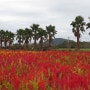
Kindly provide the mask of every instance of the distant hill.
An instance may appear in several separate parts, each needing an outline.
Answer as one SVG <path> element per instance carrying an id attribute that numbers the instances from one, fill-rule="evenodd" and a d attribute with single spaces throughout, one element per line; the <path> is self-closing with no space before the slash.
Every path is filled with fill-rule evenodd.
<path id="1" fill-rule="evenodd" d="M 53 39 L 52 43 L 53 45 L 57 45 L 61 44 L 65 41 L 69 42 L 68 41 L 68 39 L 60 38 L 56 38 L 54 39 Z M 72 41 L 71 39 L 70 41 Z"/>

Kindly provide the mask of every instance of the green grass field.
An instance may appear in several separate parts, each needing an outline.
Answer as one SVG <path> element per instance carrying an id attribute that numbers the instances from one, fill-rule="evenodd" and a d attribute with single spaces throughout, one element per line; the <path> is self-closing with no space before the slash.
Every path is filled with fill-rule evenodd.
<path id="1" fill-rule="evenodd" d="M 77 50 L 75 48 L 71 49 L 73 48 L 60 48 L 56 50 Z M 82 48 L 79 50 L 84 51 L 90 51 L 90 48 Z"/>

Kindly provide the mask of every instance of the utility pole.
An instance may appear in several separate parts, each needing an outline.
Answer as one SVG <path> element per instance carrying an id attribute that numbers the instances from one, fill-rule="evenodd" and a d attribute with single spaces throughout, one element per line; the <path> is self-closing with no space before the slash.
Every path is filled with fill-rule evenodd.
<path id="1" fill-rule="evenodd" d="M 68 37 L 68 49 L 70 49 L 70 37 Z"/>

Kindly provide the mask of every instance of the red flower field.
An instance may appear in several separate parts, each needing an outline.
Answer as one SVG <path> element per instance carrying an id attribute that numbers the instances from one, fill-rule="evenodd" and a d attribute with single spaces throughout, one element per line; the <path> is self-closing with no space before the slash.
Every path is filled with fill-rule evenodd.
<path id="1" fill-rule="evenodd" d="M 0 90 L 90 90 L 90 52 L 78 51 L 80 52 L 74 51 L 14 51 L 4 50 L 0 50 Z"/>

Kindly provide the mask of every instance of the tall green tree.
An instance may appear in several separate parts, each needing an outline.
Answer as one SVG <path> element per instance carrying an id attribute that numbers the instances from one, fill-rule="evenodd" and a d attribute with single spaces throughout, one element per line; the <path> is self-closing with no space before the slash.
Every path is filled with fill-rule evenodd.
<path id="1" fill-rule="evenodd" d="M 1 43 L 0 48 L 2 48 L 2 42 L 4 42 L 4 38 L 5 32 L 4 30 L 0 30 L 0 45 Z"/>
<path id="2" fill-rule="evenodd" d="M 31 43 L 32 35 L 33 37 L 32 30 L 28 28 L 25 28 L 24 33 L 25 44 L 25 48 L 28 48 L 29 42 Z"/>
<path id="3" fill-rule="evenodd" d="M 46 30 L 45 30 L 41 28 L 39 28 L 37 36 L 39 40 L 40 38 L 39 44 L 40 42 L 40 49 L 43 50 L 43 43 L 46 38 L 47 40 L 47 34 Z"/>
<path id="4" fill-rule="evenodd" d="M 50 26 L 46 26 L 47 36 L 48 34 L 48 40 L 49 44 L 48 46 L 50 49 L 52 45 L 51 44 L 54 37 L 55 39 L 55 35 L 57 31 L 55 30 L 55 26 L 49 25 Z"/>
<path id="5" fill-rule="evenodd" d="M 23 44 L 24 39 L 24 30 L 23 29 L 19 29 L 18 31 L 17 29 L 16 36 L 16 41 L 17 39 L 20 47 L 22 42 Z"/>
<path id="6" fill-rule="evenodd" d="M 34 44 L 34 48 L 36 51 L 36 47 L 37 41 L 36 43 L 37 39 L 37 35 L 39 27 L 39 24 L 33 24 L 31 27 L 33 34 Z"/>
<path id="7" fill-rule="evenodd" d="M 81 49 L 80 48 L 80 41 L 81 31 L 82 33 L 85 32 L 85 26 L 84 28 L 85 24 L 84 19 L 82 16 L 78 16 L 74 19 L 76 20 L 71 22 L 73 23 L 69 24 L 72 25 L 73 29 L 72 27 L 72 31 L 74 34 L 76 38 L 77 36 L 77 50 Z"/>
<path id="8" fill-rule="evenodd" d="M 5 48 L 6 48 L 9 38 L 9 32 L 10 31 L 6 30 L 4 36 L 4 44 Z"/>
<path id="9" fill-rule="evenodd" d="M 14 40 L 15 34 L 13 32 L 9 31 L 8 38 L 9 48 L 11 49 L 12 44 Z"/>

